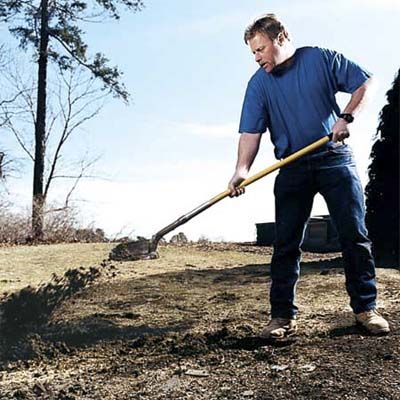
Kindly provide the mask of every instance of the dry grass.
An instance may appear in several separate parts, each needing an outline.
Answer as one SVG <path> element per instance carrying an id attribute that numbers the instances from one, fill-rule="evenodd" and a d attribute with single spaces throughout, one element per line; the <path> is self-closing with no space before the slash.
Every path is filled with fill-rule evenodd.
<path id="1" fill-rule="evenodd" d="M 77 244 L 64 244 L 29 246 L 17 246 L 0 248 L 0 293 L 8 292 L 9 293 L 30 285 L 35 286 L 50 279 L 53 273 L 59 275 L 63 275 L 68 269 L 82 267 L 88 267 L 97 265 L 104 259 L 108 257 L 108 253 L 114 245 L 109 243 L 79 243 Z"/>
<path id="2" fill-rule="evenodd" d="M 74 268 L 95 266 L 100 264 L 102 260 L 107 259 L 110 251 L 116 244 L 112 243 L 76 243 L 72 244 L 61 244 L 30 246 L 17 246 L 0 248 L 0 293 L 13 292 L 29 285 L 36 286 L 42 282 L 49 281 L 53 273 L 61 275 L 69 269 Z M 148 275 L 194 268 L 201 269 L 234 267 L 254 263 L 267 263 L 271 260 L 268 255 L 248 253 L 244 252 L 211 250 L 207 252 L 186 247 L 160 246 L 159 251 L 161 263 L 156 260 L 148 260 L 129 262 L 125 262 L 121 271 L 122 275 L 139 277 Z"/>

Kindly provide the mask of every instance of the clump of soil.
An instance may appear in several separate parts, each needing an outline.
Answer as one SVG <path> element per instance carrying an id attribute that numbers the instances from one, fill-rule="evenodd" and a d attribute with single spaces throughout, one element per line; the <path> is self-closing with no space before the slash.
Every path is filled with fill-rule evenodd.
<path id="1" fill-rule="evenodd" d="M 0 305 L 0 333 L 0 358 L 21 359 L 31 358 L 37 355 L 41 356 L 43 348 L 45 356 L 56 354 L 58 345 L 43 344 L 40 336 L 34 333 L 47 324 L 52 313 L 60 304 L 91 285 L 96 280 L 105 273 L 109 274 L 115 267 L 108 262 L 104 262 L 97 267 L 70 269 L 61 277 L 54 274 L 50 282 L 42 284 L 37 288 L 29 286 L 17 292 L 4 297 Z"/>

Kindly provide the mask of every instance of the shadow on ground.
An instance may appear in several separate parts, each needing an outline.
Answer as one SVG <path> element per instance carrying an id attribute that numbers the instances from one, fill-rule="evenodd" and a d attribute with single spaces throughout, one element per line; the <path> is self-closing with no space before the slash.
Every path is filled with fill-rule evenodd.
<path id="1" fill-rule="evenodd" d="M 0 346 L 2 361 L 23 360 L 67 354 L 77 349 L 119 341 L 123 341 L 136 348 L 151 348 L 157 346 L 165 352 L 182 356 L 207 353 L 217 348 L 253 351 L 267 345 L 272 345 L 280 347 L 294 345 L 296 339 L 273 343 L 259 337 L 260 326 L 267 320 L 268 308 L 267 299 L 270 264 L 251 264 L 232 268 L 216 269 L 187 269 L 183 271 L 158 274 L 136 279 L 110 281 L 93 284 L 102 274 L 110 272 L 114 267 L 104 262 L 100 267 L 87 270 L 70 270 L 61 278 L 53 277 L 52 281 L 36 289 L 28 287 L 4 299 L 1 304 L 2 316 L 1 329 L 2 337 Z M 340 274 L 341 258 L 304 262 L 301 267 L 303 276 L 311 275 Z M 349 320 L 349 326 L 335 328 L 327 335 L 332 338 L 360 334 Z M 321 292 L 328 290 L 322 287 Z"/>
<path id="2" fill-rule="evenodd" d="M 33 399 L 39 397 L 69 400 L 102 398 L 158 400 L 165 399 L 274 399 L 296 400 L 323 399 L 396 399 L 400 389 L 398 374 L 400 363 L 399 331 L 400 323 L 400 290 L 397 275 L 385 275 L 380 279 L 381 297 L 387 304 L 387 314 L 392 326 L 392 333 L 384 338 L 367 336 L 355 327 L 351 312 L 342 311 L 346 301 L 340 259 L 303 262 L 302 266 L 301 297 L 303 308 L 299 318 L 300 334 L 283 342 L 271 342 L 260 337 L 259 333 L 268 318 L 269 264 L 252 264 L 231 268 L 188 268 L 182 271 L 156 274 L 142 278 L 98 279 L 113 270 L 107 265 L 91 270 L 69 271 L 66 275 L 36 289 L 28 288 L 6 298 L 2 301 L 0 391 L 7 398 Z M 13 381 L 14 373 L 19 378 Z"/>

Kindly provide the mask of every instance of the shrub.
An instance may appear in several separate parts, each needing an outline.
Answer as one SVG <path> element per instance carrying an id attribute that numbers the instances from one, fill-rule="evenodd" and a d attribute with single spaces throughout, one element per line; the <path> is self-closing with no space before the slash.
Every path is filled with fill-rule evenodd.
<path id="1" fill-rule="evenodd" d="M 78 210 L 71 208 L 45 212 L 44 225 L 44 243 L 60 243 L 83 242 L 107 242 L 108 240 L 103 230 L 93 227 L 95 226 L 82 227 L 78 222 Z M 29 211 L 12 211 L 10 206 L 4 201 L 0 203 L 0 244 L 4 244 L 8 245 L 13 244 L 25 244 L 32 243 L 31 230 L 31 217 Z"/>

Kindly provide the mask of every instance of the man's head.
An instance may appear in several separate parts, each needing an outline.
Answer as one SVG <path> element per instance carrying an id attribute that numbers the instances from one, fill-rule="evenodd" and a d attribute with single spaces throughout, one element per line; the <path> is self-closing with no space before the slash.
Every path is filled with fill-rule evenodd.
<path id="1" fill-rule="evenodd" d="M 277 39 L 280 34 L 286 39 L 290 40 L 288 31 L 287 30 L 282 23 L 275 14 L 264 14 L 255 19 L 246 29 L 244 35 L 244 40 L 246 44 L 249 44 L 250 39 L 254 37 L 257 33 L 261 33 L 267 36 L 272 40 Z"/>
<path id="2" fill-rule="evenodd" d="M 282 63 L 292 56 L 294 52 L 294 48 L 291 44 L 288 32 L 284 26 L 274 14 L 267 14 L 258 18 L 250 25 L 246 28 L 244 36 L 245 43 L 249 45 L 255 57 L 255 61 L 268 72 L 270 72 L 278 65 Z"/>

